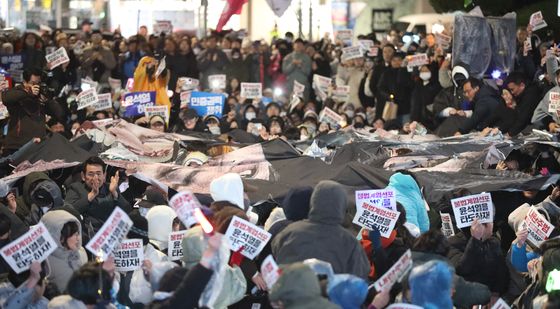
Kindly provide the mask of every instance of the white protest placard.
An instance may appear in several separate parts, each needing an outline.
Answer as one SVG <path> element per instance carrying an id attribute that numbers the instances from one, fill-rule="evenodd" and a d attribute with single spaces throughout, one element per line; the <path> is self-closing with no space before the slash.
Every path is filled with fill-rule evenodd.
<path id="1" fill-rule="evenodd" d="M 200 83 L 198 79 L 187 77 L 181 77 L 177 80 L 183 83 L 182 86 L 182 91 L 197 90 L 199 86 Z"/>
<path id="2" fill-rule="evenodd" d="M 53 53 L 55 50 L 56 52 L 56 47 L 54 46 L 48 46 L 46 47 L 45 48 L 45 54 L 47 55 Z"/>
<path id="3" fill-rule="evenodd" d="M 549 102 L 548 111 L 552 113 L 557 113 L 555 112 L 560 111 L 560 92 L 550 92 L 549 95 Z"/>
<path id="4" fill-rule="evenodd" d="M 524 41 L 523 50 L 523 56 L 527 56 L 529 51 L 532 50 L 532 46 L 531 39 L 530 37 L 526 37 L 528 38 Z"/>
<path id="5" fill-rule="evenodd" d="M 116 271 L 122 272 L 133 271 L 141 268 L 144 259 L 143 248 L 143 243 L 141 239 L 127 239 L 122 241 L 114 248 L 113 252 L 115 267 Z"/>
<path id="6" fill-rule="evenodd" d="M 60 48 L 51 53 L 50 53 L 45 56 L 49 69 L 53 69 L 62 64 L 69 62 L 70 60 L 67 53 L 65 48 L 64 47 L 60 47 Z"/>
<path id="7" fill-rule="evenodd" d="M 361 190 L 355 191 L 355 204 L 357 207 L 365 202 L 371 205 L 376 205 L 374 206 L 390 209 L 397 212 L 396 201 L 396 197 L 395 193 L 393 189 L 382 189 L 380 190 Z"/>
<path id="8" fill-rule="evenodd" d="M 224 74 L 219 74 L 215 75 L 212 75 L 208 76 L 208 82 L 210 89 L 215 90 L 222 90 L 226 88 L 226 75 Z"/>
<path id="9" fill-rule="evenodd" d="M 378 229 L 382 237 L 389 238 L 400 215 L 400 212 L 389 209 L 382 207 L 369 204 L 365 202 L 356 208 L 356 214 L 352 222 L 360 226 L 369 230 Z"/>
<path id="10" fill-rule="evenodd" d="M 424 54 L 419 54 L 408 56 L 408 62 L 407 66 L 412 67 L 414 67 L 424 65 L 429 63 L 429 59 L 426 53 L 422 53 Z"/>
<path id="11" fill-rule="evenodd" d="M 112 118 L 106 118 L 108 119 L 104 119 L 96 120 L 92 121 L 92 122 L 95 126 L 99 128 L 103 128 L 108 125 L 111 124 L 112 124 L 113 120 Z"/>
<path id="12" fill-rule="evenodd" d="M 473 221 L 478 218 L 480 223 L 489 223 L 493 222 L 494 213 L 493 209 L 493 205 L 490 193 L 479 194 L 453 199 L 451 201 L 456 222 L 458 228 L 470 227 Z"/>
<path id="13" fill-rule="evenodd" d="M 342 49 L 341 61 L 344 62 L 355 59 L 364 57 L 361 49 L 360 46 L 352 46 L 350 47 L 346 47 Z"/>
<path id="14" fill-rule="evenodd" d="M 83 77 L 81 80 L 81 90 L 84 91 L 92 88 L 97 90 L 98 86 L 98 83 L 88 78 L 84 79 Z"/>
<path id="15" fill-rule="evenodd" d="M 547 221 L 545 217 L 537 211 L 535 207 L 531 207 L 528 212 L 523 222 L 522 227 L 527 229 L 528 233 L 527 239 L 531 243 L 536 246 L 540 246 L 541 243 L 548 239 L 554 228 L 554 225 Z"/>
<path id="16" fill-rule="evenodd" d="M 97 102 L 93 104 L 95 111 L 100 111 L 113 108 L 112 107 L 112 98 L 111 93 L 105 93 L 101 94 L 97 94 Z"/>
<path id="17" fill-rule="evenodd" d="M 346 102 L 349 100 L 350 90 L 350 86 L 335 86 L 337 87 L 333 89 L 332 97 L 336 100 L 342 102 Z"/>
<path id="18" fill-rule="evenodd" d="M 377 57 L 379 54 L 379 47 L 375 46 L 372 46 L 368 51 L 367 55 L 371 57 Z"/>
<path id="19" fill-rule="evenodd" d="M 181 230 L 183 231 L 179 231 L 173 232 L 169 234 L 168 243 L 168 249 L 167 254 L 171 261 L 173 261 L 180 260 L 183 256 L 182 243 L 182 239 L 186 231 L 187 230 Z"/>
<path id="20" fill-rule="evenodd" d="M 167 34 L 171 34 L 172 32 L 172 25 L 171 21 L 167 20 L 157 20 L 153 27 L 154 33 L 159 35 L 160 34 L 162 33 Z"/>
<path id="21" fill-rule="evenodd" d="M 109 77 L 108 80 L 108 82 L 112 90 L 116 90 L 121 88 L 122 86 L 121 81 L 122 80 Z"/>
<path id="22" fill-rule="evenodd" d="M 454 235 L 455 235 L 453 227 L 451 215 L 448 213 L 440 213 L 442 224 L 441 230 L 445 237 L 449 238 L 450 237 Z"/>
<path id="23" fill-rule="evenodd" d="M 449 48 L 452 39 L 451 36 L 449 36 L 443 33 L 437 33 L 435 34 L 436 42 L 439 45 L 444 49 L 445 49 Z"/>
<path id="24" fill-rule="evenodd" d="M 532 26 L 532 30 L 535 31 L 547 27 L 547 24 L 544 19 L 541 11 L 537 11 L 530 16 L 530 25 Z"/>
<path id="25" fill-rule="evenodd" d="M 1 101 L 0 103 L 0 120 L 9 117 L 9 113 L 7 108 Z"/>
<path id="26" fill-rule="evenodd" d="M 326 122 L 330 124 L 332 128 L 334 128 L 340 126 L 342 121 L 343 121 L 343 117 L 335 112 L 331 109 L 327 107 L 326 106 L 320 114 L 320 122 Z"/>
<path id="27" fill-rule="evenodd" d="M 225 236 L 228 241 L 231 250 L 238 251 L 242 248 L 241 254 L 250 259 L 254 259 L 262 250 L 271 237 L 271 234 L 257 226 L 236 216 L 234 216 L 231 221 L 229 226 L 225 234 Z"/>
<path id="28" fill-rule="evenodd" d="M 155 106 L 146 106 L 145 109 L 145 116 L 149 119 L 154 116 L 161 116 L 165 121 L 167 124 L 169 121 L 169 110 L 167 106 L 163 105 L 157 105 Z"/>
<path id="29" fill-rule="evenodd" d="M 181 191 L 174 195 L 169 201 L 169 206 L 174 210 L 178 217 L 184 224 L 187 228 L 197 222 L 194 216 L 194 210 L 201 207 L 199 202 L 192 192 L 188 191 Z"/>
<path id="30" fill-rule="evenodd" d="M 85 108 L 96 103 L 98 100 L 96 90 L 95 88 L 88 88 L 90 89 L 81 92 L 77 97 L 78 110 L 80 110 Z"/>
<path id="31" fill-rule="evenodd" d="M 315 90 L 318 96 L 323 100 L 327 98 L 329 86 L 331 85 L 333 79 L 316 74 L 314 74 L 313 77 L 313 82 L 312 86 Z"/>
<path id="32" fill-rule="evenodd" d="M 180 108 L 182 109 L 187 107 L 191 97 L 192 91 L 188 90 L 189 91 L 182 91 L 180 94 Z"/>
<path id="33" fill-rule="evenodd" d="M 158 78 L 163 72 L 166 68 L 166 57 L 164 56 L 159 62 L 157 69 L 155 73 L 155 78 Z"/>
<path id="34" fill-rule="evenodd" d="M 281 273 L 280 269 L 274 259 L 272 255 L 269 255 L 269 256 L 265 258 L 261 266 L 261 272 L 263 279 L 265 282 L 268 288 L 271 289 L 272 287 L 276 282 L 279 278 Z"/>
<path id="35" fill-rule="evenodd" d="M 353 38 L 353 30 L 349 29 L 344 29 L 342 30 L 338 30 L 335 35 L 335 40 L 339 41 L 345 44 L 346 45 L 351 45 Z"/>
<path id="36" fill-rule="evenodd" d="M 410 249 L 405 252 L 393 266 L 380 278 L 376 281 L 373 285 L 378 292 L 386 289 L 390 289 L 396 282 L 401 280 L 404 275 L 412 268 L 413 262 L 411 256 L 411 251 Z"/>
<path id="37" fill-rule="evenodd" d="M 496 302 L 491 308 L 492 309 L 511 309 L 511 307 L 501 298 L 499 298 Z"/>
<path id="38" fill-rule="evenodd" d="M 11 242 L 0 249 L 0 253 L 3 258 L 14 271 L 18 274 L 29 269 L 31 263 L 35 261 L 40 262 L 44 261 L 52 253 L 58 248 L 57 244 L 48 231 L 43 222 L 39 222 L 36 226 L 31 226 L 29 231 Z"/>
<path id="39" fill-rule="evenodd" d="M 115 207 L 111 215 L 91 240 L 87 243 L 86 248 L 87 249 L 96 256 L 101 256 L 105 261 L 110 254 L 111 254 L 113 250 L 127 234 L 133 223 L 126 213 L 119 207 Z"/>
<path id="40" fill-rule="evenodd" d="M 262 84 L 260 83 L 241 83 L 241 92 L 240 96 L 246 99 L 258 99 L 262 97 Z"/>
<path id="41" fill-rule="evenodd" d="M 304 85 L 300 83 L 296 80 L 294 80 L 293 89 L 293 96 L 300 97 L 302 97 L 304 93 L 305 89 L 305 85 Z"/>
<path id="42" fill-rule="evenodd" d="M 374 42 L 371 40 L 358 40 L 358 46 L 360 47 L 362 54 L 366 53 L 374 46 Z"/>
<path id="43" fill-rule="evenodd" d="M 392 304 L 389 306 L 385 308 L 387 309 L 423 309 L 423 307 L 411 304 L 401 303 L 397 303 L 396 304 Z"/>

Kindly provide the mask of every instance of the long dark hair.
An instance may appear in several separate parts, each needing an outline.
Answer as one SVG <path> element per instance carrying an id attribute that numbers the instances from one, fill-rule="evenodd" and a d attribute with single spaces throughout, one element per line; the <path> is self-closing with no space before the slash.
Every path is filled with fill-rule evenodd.
<path id="1" fill-rule="evenodd" d="M 60 239 L 61 245 L 65 247 L 67 249 L 69 249 L 67 243 L 68 238 L 79 232 L 79 227 L 77 222 L 73 221 L 68 221 L 70 222 L 65 223 L 61 230 L 61 234 Z"/>

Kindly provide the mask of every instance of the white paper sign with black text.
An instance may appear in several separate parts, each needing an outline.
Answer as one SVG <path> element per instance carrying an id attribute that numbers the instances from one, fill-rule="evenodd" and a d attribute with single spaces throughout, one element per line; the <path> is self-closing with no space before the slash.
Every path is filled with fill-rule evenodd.
<path id="1" fill-rule="evenodd" d="M 60 48 L 51 53 L 47 54 L 45 57 L 48 65 L 51 70 L 57 67 L 62 64 L 69 62 L 70 60 L 67 53 L 65 48 L 64 47 L 60 47 Z"/>
<path id="2" fill-rule="evenodd" d="M 131 220 L 125 212 L 119 207 L 115 207 L 115 208 L 110 216 L 101 228 L 87 244 L 85 249 L 87 249 L 96 256 L 101 256 L 105 261 L 110 254 L 111 254 L 113 250 L 124 238 L 128 233 L 133 224 Z"/>
<path id="3" fill-rule="evenodd" d="M 169 234 L 168 245 L 168 249 L 167 254 L 169 258 L 173 261 L 180 260 L 183 256 L 182 243 L 182 239 L 184 235 L 186 232 L 186 230 L 181 230 L 183 231 L 179 231 L 173 232 Z"/>
<path id="4" fill-rule="evenodd" d="M 455 199 L 452 199 L 451 202 L 457 227 L 459 228 L 470 227 L 474 221 L 474 220 L 478 218 L 480 223 L 489 223 L 493 222 L 494 213 L 493 209 L 493 205 L 490 193 L 483 193 L 481 194 L 468 196 Z"/>
<path id="5" fill-rule="evenodd" d="M 382 189 L 380 190 L 361 190 L 355 191 L 355 196 L 356 206 L 361 205 L 365 202 L 369 204 L 384 208 L 390 209 L 397 212 L 396 201 L 396 195 L 393 189 Z"/>
<path id="6" fill-rule="evenodd" d="M 262 84 L 260 83 L 241 83 L 241 92 L 240 96 L 246 99 L 258 99 L 262 97 Z"/>
<path id="7" fill-rule="evenodd" d="M 95 88 L 90 88 L 84 91 L 83 91 L 77 96 L 77 100 L 78 106 L 77 110 L 80 110 L 85 108 L 94 104 L 98 101 L 97 93 Z"/>
<path id="8" fill-rule="evenodd" d="M 365 201 L 362 205 L 356 208 L 356 214 L 352 222 L 366 229 L 371 230 L 378 229 L 382 237 L 389 238 L 399 217 L 400 212 L 385 208 L 369 204 Z"/>
<path id="9" fill-rule="evenodd" d="M 404 275 L 412 268 L 413 264 L 411 253 L 411 249 L 408 249 L 390 269 L 380 278 L 376 281 L 373 285 L 378 292 L 386 289 L 390 289 L 396 282 L 401 280 Z"/>
<path id="10" fill-rule="evenodd" d="M 115 269 L 120 272 L 134 271 L 141 268 L 144 259 L 143 248 L 143 243 L 141 239 L 127 239 L 122 241 L 117 245 L 113 251 L 114 261 L 115 265 Z"/>
<path id="11" fill-rule="evenodd" d="M 228 241 L 231 250 L 236 251 L 243 247 L 241 254 L 250 259 L 254 259 L 262 250 L 271 237 L 271 234 L 259 227 L 247 221 L 234 215 L 227 230 L 225 236 Z"/>

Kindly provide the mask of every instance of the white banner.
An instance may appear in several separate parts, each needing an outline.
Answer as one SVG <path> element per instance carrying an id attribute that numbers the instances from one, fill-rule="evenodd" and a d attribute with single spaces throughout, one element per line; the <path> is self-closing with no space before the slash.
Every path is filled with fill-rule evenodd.
<path id="1" fill-rule="evenodd" d="M 113 108 L 112 107 L 112 97 L 111 93 L 105 93 L 101 94 L 97 94 L 97 102 L 93 104 L 95 111 L 100 111 Z"/>
<path id="2" fill-rule="evenodd" d="M 143 243 L 141 239 L 127 239 L 120 242 L 120 244 L 116 246 L 113 252 L 115 267 L 116 271 L 122 272 L 133 271 L 141 268 L 144 259 L 143 248 Z"/>
<path id="3" fill-rule="evenodd" d="M 532 31 L 536 31 L 541 29 L 547 27 L 547 24 L 543 18 L 542 13 L 541 11 L 536 11 L 538 12 L 533 13 L 530 18 L 530 24 L 532 27 Z"/>
<path id="4" fill-rule="evenodd" d="M 390 289 L 396 282 L 401 280 L 404 275 L 412 268 L 413 262 L 411 256 L 411 251 L 410 249 L 405 252 L 393 266 L 380 278 L 376 281 L 373 285 L 378 292 L 386 289 Z"/>
<path id="5" fill-rule="evenodd" d="M 408 62 L 407 66 L 410 67 L 414 67 L 424 65 L 429 63 L 429 59 L 426 53 L 423 54 L 419 54 L 408 56 Z"/>
<path id="6" fill-rule="evenodd" d="M 326 122 L 330 124 L 331 128 L 334 128 L 340 126 L 343 120 L 343 117 L 335 112 L 331 109 L 327 107 L 326 106 L 320 114 L 320 122 Z"/>
<path id="7" fill-rule="evenodd" d="M 31 263 L 35 261 L 39 262 L 43 261 L 58 248 L 57 244 L 48 231 L 43 222 L 39 222 L 36 226 L 31 226 L 29 231 L 3 247 L 0 251 L 0 253 L 3 258 L 14 271 L 18 274 L 29 269 Z"/>
<path id="8" fill-rule="evenodd" d="M 350 45 L 352 44 L 353 36 L 353 30 L 349 29 L 344 29 L 342 30 L 338 30 L 335 34 L 335 40 L 342 42 L 345 45 Z"/>
<path id="9" fill-rule="evenodd" d="M 361 190 L 355 191 L 355 195 L 356 207 L 360 206 L 365 202 L 371 205 L 375 206 L 389 209 L 397 212 L 396 201 L 396 197 L 395 193 L 393 189 L 382 189 L 380 190 Z"/>
<path id="10" fill-rule="evenodd" d="M 358 40 L 358 46 L 360 47 L 362 54 L 364 54 L 370 51 L 370 49 L 374 46 L 374 42 L 371 40 Z"/>
<path id="11" fill-rule="evenodd" d="M 262 84 L 260 83 L 241 83 L 241 92 L 240 96 L 243 98 L 248 99 L 258 99 L 262 97 Z"/>
<path id="12" fill-rule="evenodd" d="M 324 101 L 327 97 L 328 93 L 328 89 L 332 82 L 332 79 L 330 78 L 315 74 L 313 76 L 313 88 L 316 92 L 319 97 Z"/>
<path id="13" fill-rule="evenodd" d="M 173 232 L 169 234 L 168 245 L 168 249 L 167 254 L 171 261 L 181 260 L 183 256 L 182 243 L 182 239 L 185 233 L 186 233 L 186 229 L 181 231 Z"/>
<path id="14" fill-rule="evenodd" d="M 236 251 L 243 247 L 241 254 L 250 259 L 254 259 L 262 250 L 271 237 L 271 234 L 251 223 L 234 215 L 227 230 L 225 236 L 228 241 L 231 250 Z"/>
<path id="15" fill-rule="evenodd" d="M 336 88 L 333 89 L 333 93 L 332 95 L 333 99 L 334 99 L 340 102 L 346 102 L 349 100 L 350 90 L 350 86 L 341 86 L 337 85 Z"/>
<path id="16" fill-rule="evenodd" d="M 344 62 L 354 59 L 360 58 L 364 57 L 361 49 L 360 46 L 352 46 L 350 47 L 346 47 L 342 49 L 341 61 Z"/>
<path id="17" fill-rule="evenodd" d="M 45 56 L 49 69 L 53 69 L 57 67 L 62 64 L 69 62 L 70 60 L 67 53 L 65 48 L 64 47 L 60 47 L 60 48 L 51 53 L 50 53 Z"/>
<path id="18" fill-rule="evenodd" d="M 378 229 L 382 237 L 389 238 L 400 215 L 400 212 L 391 210 L 383 207 L 374 206 L 365 202 L 362 205 L 356 208 L 356 214 L 352 222 L 366 229 L 371 230 Z"/>
<path id="19" fill-rule="evenodd" d="M 554 225 L 547 221 L 545 217 L 538 212 L 535 207 L 531 207 L 524 220 L 522 227 L 528 229 L 528 236 L 527 238 L 529 242 L 538 247 L 546 240 L 547 240 L 554 229 Z"/>
<path id="20" fill-rule="evenodd" d="M 127 234 L 133 223 L 125 212 L 119 207 L 115 207 L 115 208 L 110 216 L 100 229 L 88 243 L 85 248 L 96 256 L 101 256 L 105 261 L 110 254 L 111 254 L 113 250 Z"/>
<path id="21" fill-rule="evenodd" d="M 481 194 L 468 196 L 450 200 L 452 205 L 456 222 L 458 228 L 470 227 L 473 221 L 478 218 L 480 223 L 489 223 L 493 222 L 493 205 L 490 193 L 483 193 Z"/>
<path id="22" fill-rule="evenodd" d="M 85 108 L 94 104 L 98 101 L 96 90 L 95 88 L 90 88 L 86 90 L 81 92 L 77 97 L 78 108 L 76 109 L 80 110 Z"/>

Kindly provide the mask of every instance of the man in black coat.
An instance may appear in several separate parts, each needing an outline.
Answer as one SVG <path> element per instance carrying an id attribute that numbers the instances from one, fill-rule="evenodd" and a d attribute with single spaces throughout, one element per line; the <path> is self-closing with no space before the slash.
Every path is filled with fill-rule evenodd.
<path id="1" fill-rule="evenodd" d="M 505 84 L 512 94 L 515 99 L 516 105 L 515 109 L 516 111 L 516 120 L 514 125 L 510 129 L 508 133 L 512 136 L 514 136 L 518 134 L 531 124 L 531 118 L 542 97 L 539 89 L 536 85 L 528 83 L 524 74 L 520 72 L 512 72 L 505 81 Z"/>
<path id="2" fill-rule="evenodd" d="M 459 129 L 459 134 L 466 134 L 474 130 L 481 131 L 487 127 L 490 127 L 493 119 L 495 119 L 495 113 L 500 110 L 500 106 L 504 105 L 501 101 L 499 94 L 491 87 L 483 84 L 481 80 L 474 78 L 470 78 L 463 84 L 463 91 L 466 99 L 472 104 L 473 108 L 472 115 L 466 119 Z"/>
<path id="3" fill-rule="evenodd" d="M 391 44 L 386 44 L 382 50 L 382 59 L 381 63 L 374 65 L 373 71 L 369 86 L 371 91 L 374 95 L 376 100 L 375 109 L 376 107 L 376 119 L 382 118 L 382 115 L 385 104 L 385 101 L 380 96 L 378 89 L 378 84 L 381 77 L 386 70 L 390 67 L 390 63 L 393 56 L 395 52 L 395 47 Z"/>

